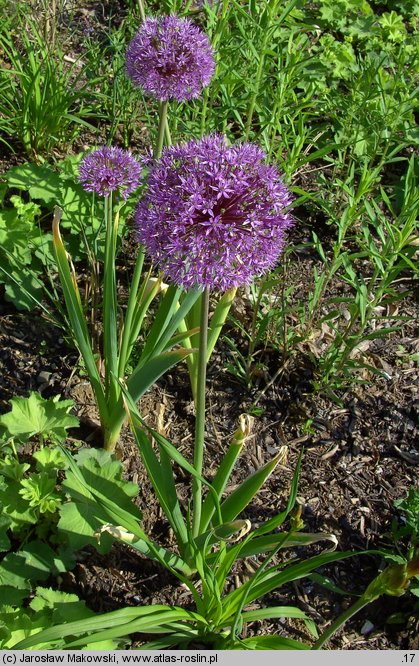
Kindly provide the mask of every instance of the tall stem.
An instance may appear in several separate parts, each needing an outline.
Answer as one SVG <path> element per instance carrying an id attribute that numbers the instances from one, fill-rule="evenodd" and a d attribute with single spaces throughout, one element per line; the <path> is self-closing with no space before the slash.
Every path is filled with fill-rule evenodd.
<path id="1" fill-rule="evenodd" d="M 141 22 L 143 22 L 144 21 L 146 17 L 145 12 L 143 0 L 137 0 L 138 7 L 140 15 Z"/>
<path id="2" fill-rule="evenodd" d="M 163 146 L 165 133 L 167 134 L 167 121 L 168 101 L 160 101 L 159 112 L 159 121 L 158 134 L 153 156 L 155 160 L 161 157 Z"/>
<path id="3" fill-rule="evenodd" d="M 206 373 L 207 359 L 208 325 L 209 303 L 209 288 L 207 287 L 202 294 L 201 305 L 200 332 L 200 339 L 198 357 L 196 403 L 195 437 L 194 448 L 194 467 L 198 475 L 202 476 L 204 452 L 205 424 Z M 192 490 L 193 496 L 193 506 L 192 537 L 198 536 L 201 517 L 202 505 L 202 482 L 198 479 L 194 477 Z"/>
<path id="4" fill-rule="evenodd" d="M 105 395 L 107 407 L 111 407 L 117 403 L 120 391 L 118 383 L 118 341 L 117 337 L 118 323 L 115 261 L 119 217 L 119 211 L 113 212 L 112 193 L 105 198 L 105 213 L 106 235 L 104 273 L 102 322 L 103 326 L 103 340 L 105 379 Z M 113 451 L 119 438 L 120 426 L 117 430 L 108 420 L 104 428 L 104 449 Z"/>
<path id="5" fill-rule="evenodd" d="M 115 378 L 117 375 L 118 353 L 117 342 L 117 306 L 115 265 L 116 245 L 116 239 L 118 219 L 118 213 L 113 219 L 113 214 L 112 193 L 105 198 L 106 247 L 105 252 L 103 298 L 103 327 L 105 378 L 105 393 L 109 405 L 116 398 L 115 387 Z"/>

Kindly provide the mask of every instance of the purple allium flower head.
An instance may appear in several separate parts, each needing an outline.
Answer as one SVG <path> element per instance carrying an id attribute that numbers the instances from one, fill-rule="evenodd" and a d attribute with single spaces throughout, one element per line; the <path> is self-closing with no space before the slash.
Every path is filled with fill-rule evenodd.
<path id="1" fill-rule="evenodd" d="M 229 146 L 222 135 L 213 135 L 167 148 L 149 172 L 147 193 L 137 207 L 135 218 L 139 241 L 143 243 L 151 257 L 174 283 L 187 288 L 196 287 L 222 290 L 250 283 L 254 277 L 260 275 L 274 266 L 284 246 L 284 232 L 293 222 L 287 210 L 291 197 L 276 168 L 264 162 L 265 155 L 259 146 L 247 143 Z"/>
<path id="2" fill-rule="evenodd" d="M 116 192 L 125 200 L 140 184 L 142 167 L 138 161 L 132 156 L 130 152 L 116 147 L 103 146 L 99 149 L 90 153 L 82 159 L 79 169 L 79 176 L 81 184 L 86 191 L 94 192 L 102 196 L 107 196 L 112 192 Z"/>
<path id="3" fill-rule="evenodd" d="M 209 84 L 215 68 L 213 51 L 208 38 L 205 33 L 188 19 L 182 19 L 172 15 L 155 18 L 146 18 L 139 31 L 129 45 L 126 60 L 127 73 L 135 86 L 141 86 L 145 93 L 162 101 L 173 98 L 179 101 L 184 101 L 199 96 L 203 88 Z"/>

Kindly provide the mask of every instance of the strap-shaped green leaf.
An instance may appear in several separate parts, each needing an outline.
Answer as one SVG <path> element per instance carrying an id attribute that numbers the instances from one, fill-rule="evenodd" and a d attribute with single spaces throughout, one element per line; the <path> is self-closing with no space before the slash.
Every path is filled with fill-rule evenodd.
<path id="1" fill-rule="evenodd" d="M 182 552 L 188 539 L 188 535 L 186 525 L 182 515 L 177 495 L 171 467 L 168 461 L 161 461 L 154 452 L 149 437 L 142 427 L 131 413 L 131 424 L 133 433 L 144 464 L 153 487 L 164 513 L 174 532 L 181 552 Z"/>
<path id="2" fill-rule="evenodd" d="M 336 562 L 354 556 L 355 553 L 346 551 L 339 553 L 327 553 L 315 556 L 284 568 L 283 564 L 273 567 L 264 571 L 255 585 L 251 577 L 244 585 L 230 593 L 224 598 L 225 619 L 233 615 L 242 597 L 246 596 L 246 604 L 265 595 L 286 583 L 305 577 L 320 567 L 332 562 Z"/>
<path id="3" fill-rule="evenodd" d="M 272 473 L 283 456 L 282 452 L 279 452 L 273 459 L 257 470 L 243 481 L 229 496 L 221 505 L 221 510 L 224 523 L 235 519 L 240 513 L 250 502 L 257 493 L 266 480 Z"/>
<path id="4" fill-rule="evenodd" d="M 333 551 L 337 544 L 337 539 L 333 534 L 325 533 L 312 534 L 308 533 L 296 532 L 281 545 L 281 541 L 285 533 L 281 533 L 255 538 L 250 540 L 240 549 L 239 558 L 251 557 L 263 553 L 268 553 L 276 549 L 279 544 L 283 548 L 287 548 L 299 546 L 307 546 L 322 541 L 329 541 L 333 543 Z"/>
<path id="5" fill-rule="evenodd" d="M 237 288 L 231 288 L 224 293 L 219 300 L 215 308 L 210 320 L 208 335 L 207 354 L 207 363 L 210 358 L 218 339 L 229 312 L 235 296 Z"/>
<path id="6" fill-rule="evenodd" d="M 153 626 L 158 630 L 161 624 L 165 624 L 174 621 L 197 622 L 206 625 L 205 619 L 194 612 L 175 607 L 165 606 L 156 604 L 139 608 L 128 607 L 123 609 L 71 622 L 60 624 L 33 635 L 15 645 L 13 649 L 25 649 L 40 643 L 53 642 L 70 636 L 85 635 L 82 644 L 98 641 L 97 636 L 102 632 L 115 630 L 117 632 L 114 637 L 127 635 L 135 631 L 144 631 L 147 626 L 147 633 L 152 633 Z M 77 644 L 81 641 L 74 641 L 71 645 Z M 132 629 L 135 624 L 136 630 Z"/>
<path id="7" fill-rule="evenodd" d="M 213 493 L 215 503 L 217 503 L 217 499 L 211 485 L 204 477 L 200 477 L 193 466 L 178 450 L 169 440 L 160 433 L 147 425 L 141 417 L 131 394 L 121 385 L 123 394 L 130 413 L 134 415 L 136 419 L 140 422 L 142 426 L 157 443 L 161 451 L 164 450 L 168 457 L 186 471 L 193 477 L 197 478 L 209 488 L 209 492 Z"/>
<path id="8" fill-rule="evenodd" d="M 271 606 L 273 607 L 264 608 L 252 611 L 242 612 L 242 618 L 243 622 L 248 622 L 259 621 L 265 619 L 270 619 L 282 617 L 289 618 L 307 619 L 308 617 L 306 613 L 297 607 L 289 606 Z"/>
<path id="9" fill-rule="evenodd" d="M 220 500 L 226 486 L 245 442 L 247 436 L 249 435 L 252 423 L 249 419 L 248 415 L 241 415 L 239 428 L 234 433 L 232 440 L 226 453 L 223 458 L 212 482 L 212 486 Z M 203 504 L 202 509 L 200 527 L 201 532 L 206 530 L 214 514 L 215 508 L 212 494 L 207 496 Z"/>
<path id="10" fill-rule="evenodd" d="M 153 354 L 157 354 L 163 351 L 167 346 L 170 340 L 179 327 L 180 322 L 182 322 L 187 314 L 201 296 L 201 291 L 196 289 L 190 289 L 182 300 L 177 308 L 170 321 L 166 326 L 153 350 Z"/>
<path id="11" fill-rule="evenodd" d="M 59 225 L 62 213 L 61 208 L 55 207 L 54 211 L 53 228 L 53 242 L 57 265 L 67 309 L 68 315 L 72 328 L 72 332 L 84 361 L 91 385 L 96 397 L 97 402 L 102 424 L 107 424 L 109 420 L 109 415 L 104 390 L 97 368 L 90 340 L 89 332 L 87 326 L 81 302 L 80 294 L 75 279 L 71 273 L 65 248 L 60 234 Z"/>
<path id="12" fill-rule="evenodd" d="M 142 396 L 152 384 L 168 370 L 183 359 L 191 352 L 182 348 L 165 352 L 156 357 L 150 359 L 144 367 L 140 368 L 138 366 L 127 382 L 127 387 L 135 403 Z M 113 407 L 109 420 L 113 430 L 122 425 L 126 417 L 122 396 Z"/>
<path id="13" fill-rule="evenodd" d="M 130 544 L 133 548 L 164 565 L 176 575 L 176 572 L 180 572 L 185 576 L 191 575 L 192 570 L 183 560 L 166 549 L 159 546 L 152 541 L 141 528 L 137 521 L 132 514 L 122 508 L 105 495 L 96 491 L 94 487 L 87 485 L 79 467 L 65 448 L 60 447 L 66 459 L 71 470 L 76 477 L 79 483 L 86 489 L 86 493 L 90 496 L 104 508 L 109 518 L 109 522 L 115 526 L 121 526 L 126 530 L 136 536 L 138 540 Z"/>
<path id="14" fill-rule="evenodd" d="M 66 649 L 81 647 L 87 644 L 95 643 L 100 641 L 119 638 L 136 633 L 159 634 L 165 634 L 176 630 L 178 631 L 185 626 L 183 622 L 176 620 L 178 613 L 176 608 L 151 618 L 140 618 L 124 625 L 113 627 L 73 641 L 65 645 Z"/>
<path id="15" fill-rule="evenodd" d="M 278 515 L 267 521 L 254 530 L 254 535 L 257 536 L 266 534 L 276 529 L 282 524 L 293 509 L 295 505 L 298 490 L 298 486 L 304 449 L 303 448 L 300 452 L 293 477 L 286 509 Z"/>
<path id="16" fill-rule="evenodd" d="M 112 193 L 105 197 L 105 221 L 106 233 L 103 288 L 103 337 L 105 382 L 105 392 L 108 404 L 114 404 L 118 397 L 118 385 L 115 379 L 118 369 L 118 336 L 116 278 L 116 270 L 115 266 L 116 250 L 117 229 L 119 216 L 117 211 L 113 217 Z"/>
<path id="17" fill-rule="evenodd" d="M 310 650 L 310 646 L 304 642 L 293 639 L 280 636 L 271 636 L 266 635 L 262 636 L 251 637 L 238 641 L 233 649 L 265 650 Z"/>
<path id="18" fill-rule="evenodd" d="M 137 366 L 134 372 L 127 381 L 127 386 L 129 391 L 135 402 L 139 399 L 154 382 L 168 370 L 177 363 L 183 360 L 190 353 L 190 350 L 180 348 L 175 350 L 164 352 L 150 359 L 146 364 L 141 367 Z"/>
<path id="19" fill-rule="evenodd" d="M 167 327 L 177 307 L 182 289 L 171 285 L 167 290 L 158 309 L 153 325 L 148 335 L 140 360 L 141 365 L 154 353 L 158 343 Z"/>

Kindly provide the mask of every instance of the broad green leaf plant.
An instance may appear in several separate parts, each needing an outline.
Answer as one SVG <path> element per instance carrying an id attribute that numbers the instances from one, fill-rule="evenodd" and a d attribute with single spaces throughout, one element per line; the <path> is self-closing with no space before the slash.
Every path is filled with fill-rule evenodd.
<path id="1" fill-rule="evenodd" d="M 68 412 L 74 405 L 73 400 L 61 400 L 59 395 L 49 399 L 45 399 L 38 393 L 32 391 L 28 398 L 15 397 L 10 402 L 13 409 L 0 417 L 0 434 L 4 429 L 5 437 L 19 441 L 25 441 L 34 436 L 38 436 L 41 442 L 47 439 L 57 442 L 63 441 L 67 435 L 67 429 L 77 427 L 79 423 L 78 419 Z"/>

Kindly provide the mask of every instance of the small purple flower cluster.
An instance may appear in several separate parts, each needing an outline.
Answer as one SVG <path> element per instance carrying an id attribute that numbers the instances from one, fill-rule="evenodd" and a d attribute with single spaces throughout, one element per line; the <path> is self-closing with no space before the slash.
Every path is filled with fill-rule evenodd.
<path id="1" fill-rule="evenodd" d="M 145 93 L 162 101 L 173 99 L 184 101 L 198 96 L 204 87 L 210 83 L 215 67 L 213 51 L 207 36 L 188 19 L 182 19 L 175 16 L 165 16 L 156 18 L 147 18 L 134 38 L 129 45 L 126 60 L 127 73 L 135 86 L 141 86 Z"/>
<path id="2" fill-rule="evenodd" d="M 117 192 L 124 200 L 139 186 L 141 179 L 141 172 L 142 168 L 139 162 L 132 156 L 130 152 L 116 147 L 109 147 L 105 146 L 88 154 L 81 162 L 79 169 L 80 182 L 86 191 L 93 192 L 101 196 L 107 196 L 113 192 Z"/>
<path id="3" fill-rule="evenodd" d="M 292 199 L 276 168 L 265 163 L 262 149 L 254 144 L 227 145 L 225 138 L 219 134 L 164 149 L 161 160 L 156 162 L 149 172 L 147 193 L 138 206 L 135 217 L 139 241 L 143 243 L 152 259 L 174 283 L 187 288 L 196 287 L 223 290 L 252 282 L 253 277 L 260 275 L 274 266 L 284 246 L 284 232 L 293 223 L 287 209 Z"/>

